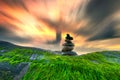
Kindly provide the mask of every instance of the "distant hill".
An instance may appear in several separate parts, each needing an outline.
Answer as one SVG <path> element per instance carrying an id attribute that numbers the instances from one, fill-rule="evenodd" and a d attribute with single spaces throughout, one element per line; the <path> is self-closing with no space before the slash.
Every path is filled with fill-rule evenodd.
<path id="1" fill-rule="evenodd" d="M 35 50 L 38 50 L 47 51 L 44 49 L 32 47 L 29 47 L 16 45 L 13 43 L 5 41 L 0 41 L 0 47 L 3 47 L 4 49 L 8 49 L 21 48 L 26 48 L 27 50 L 27 48 Z"/>
<path id="2" fill-rule="evenodd" d="M 15 46 L 15 45 L 9 42 L 4 41 L 0 41 L 0 46 L 4 47 L 9 46 Z"/>

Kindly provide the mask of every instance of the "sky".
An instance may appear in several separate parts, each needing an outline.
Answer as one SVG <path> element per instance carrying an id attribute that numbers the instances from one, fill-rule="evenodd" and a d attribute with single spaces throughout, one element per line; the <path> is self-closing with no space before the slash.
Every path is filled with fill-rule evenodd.
<path id="1" fill-rule="evenodd" d="M 68 32 L 74 39 L 73 42 L 75 45 L 75 50 L 81 52 L 99 51 L 104 50 L 120 50 L 120 4 L 119 6 L 120 0 L 0 0 L 0 40 L 5 41 L 11 42 L 19 45 L 26 46 L 37 47 L 47 49 L 56 50 L 60 50 L 62 49 L 62 45 L 64 42 L 65 37 Z"/>

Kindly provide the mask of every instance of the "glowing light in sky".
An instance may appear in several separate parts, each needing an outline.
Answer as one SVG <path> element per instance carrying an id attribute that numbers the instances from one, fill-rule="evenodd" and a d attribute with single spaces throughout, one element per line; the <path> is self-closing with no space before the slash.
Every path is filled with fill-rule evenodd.
<path id="1" fill-rule="evenodd" d="M 86 50 L 89 49 L 90 51 L 91 47 L 93 49 L 119 49 L 120 47 L 119 39 L 120 35 L 120 30 L 119 32 L 120 26 L 119 22 L 120 20 L 120 11 L 119 0 L 116 1 L 112 0 L 108 2 L 108 0 L 105 1 L 101 0 L 73 0 L 0 0 L 0 35 L 3 34 L 0 38 L 0 40 L 4 40 L 12 42 L 15 42 L 16 44 L 33 46 L 40 47 L 45 44 L 49 45 L 54 43 L 58 44 L 58 43 L 62 44 L 66 33 L 70 33 L 74 38 L 74 42 L 76 46 Z M 114 43 L 115 39 L 117 42 L 117 44 Z M 112 43 L 114 44 L 109 44 Z"/>

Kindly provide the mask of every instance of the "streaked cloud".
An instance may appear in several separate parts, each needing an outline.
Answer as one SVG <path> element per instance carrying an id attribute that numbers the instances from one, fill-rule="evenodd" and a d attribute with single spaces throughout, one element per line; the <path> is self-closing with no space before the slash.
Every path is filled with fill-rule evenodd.
<path id="1" fill-rule="evenodd" d="M 48 46 L 52 44 L 56 44 L 60 43 L 60 46 L 64 41 L 64 37 L 66 33 L 70 33 L 75 39 L 74 40 L 76 47 L 82 50 L 83 49 L 87 50 L 87 49 L 91 50 L 100 49 L 100 50 L 105 48 L 108 49 L 112 49 L 119 48 L 120 28 L 120 0 L 115 0 L 117 1 L 111 0 L 28 0 L 0 0 L 0 36 L 1 34 L 0 40 L 4 40 L 14 42 L 18 44 L 25 45 L 29 45 L 33 46 L 40 47 L 45 44 L 48 44 Z M 113 42 L 115 41 L 116 43 Z"/>

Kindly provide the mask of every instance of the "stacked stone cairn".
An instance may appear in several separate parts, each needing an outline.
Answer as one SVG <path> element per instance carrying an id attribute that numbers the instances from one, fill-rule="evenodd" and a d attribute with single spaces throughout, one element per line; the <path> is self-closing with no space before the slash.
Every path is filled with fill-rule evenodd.
<path id="1" fill-rule="evenodd" d="M 74 48 L 74 44 L 72 43 L 73 37 L 72 37 L 68 34 L 66 34 L 65 41 L 64 45 L 63 43 L 62 55 L 68 55 L 72 56 L 77 55 L 77 53 L 72 51 Z"/>

